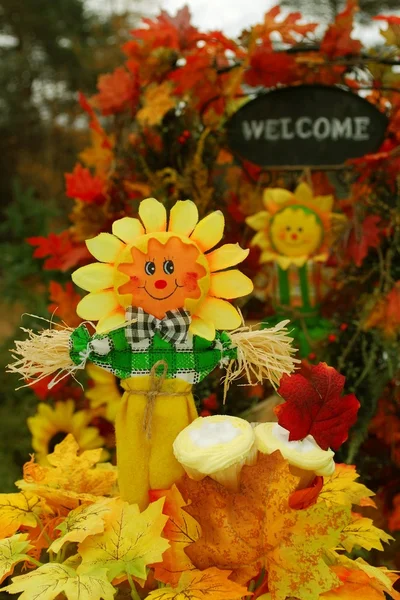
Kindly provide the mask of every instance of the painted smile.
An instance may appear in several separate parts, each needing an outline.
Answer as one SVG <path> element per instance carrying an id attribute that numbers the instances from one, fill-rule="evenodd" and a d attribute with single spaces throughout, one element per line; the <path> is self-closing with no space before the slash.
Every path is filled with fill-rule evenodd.
<path id="1" fill-rule="evenodd" d="M 289 246 L 298 247 L 296 246 L 303 245 L 304 243 L 308 243 L 308 241 L 307 240 L 301 240 L 294 242 L 286 241 L 285 243 Z"/>
<path id="2" fill-rule="evenodd" d="M 152 295 L 146 288 L 146 286 L 143 286 L 143 288 L 148 295 L 153 299 L 161 301 L 169 298 L 175 293 L 178 288 L 185 287 L 183 286 L 178 285 L 177 280 L 175 280 L 175 288 L 171 293 L 166 296 L 162 297 L 157 297 Z"/>

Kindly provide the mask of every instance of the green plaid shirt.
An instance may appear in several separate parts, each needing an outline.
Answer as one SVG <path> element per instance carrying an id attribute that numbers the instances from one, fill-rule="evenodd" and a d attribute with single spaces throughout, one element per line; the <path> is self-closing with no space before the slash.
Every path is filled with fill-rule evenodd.
<path id="1" fill-rule="evenodd" d="M 167 378 L 179 378 L 192 383 L 200 381 L 217 367 L 226 364 L 231 360 L 236 358 L 236 349 L 231 347 L 231 341 L 229 335 L 225 332 L 217 332 L 215 340 L 210 342 L 198 336 L 189 335 L 186 342 L 181 344 L 174 344 L 161 339 L 157 332 L 153 337 L 131 346 L 127 339 L 125 326 L 105 334 L 96 334 L 92 337 L 85 325 L 81 325 L 71 334 L 70 343 L 70 355 L 74 364 L 80 365 L 88 360 L 123 379 L 138 375 L 144 375 L 149 374 L 154 364 L 161 360 L 165 361 L 168 367 Z"/>

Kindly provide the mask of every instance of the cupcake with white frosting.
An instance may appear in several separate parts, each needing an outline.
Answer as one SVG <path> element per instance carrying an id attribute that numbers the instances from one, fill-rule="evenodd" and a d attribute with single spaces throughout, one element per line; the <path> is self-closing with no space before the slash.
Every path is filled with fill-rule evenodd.
<path id="1" fill-rule="evenodd" d="M 277 450 L 279 450 L 284 458 L 293 466 L 306 471 L 311 471 L 317 475 L 328 476 L 332 475 L 335 469 L 335 463 L 333 459 L 334 453 L 331 449 L 323 450 L 316 442 L 312 435 L 309 435 L 303 439 L 298 441 L 289 441 L 289 431 L 280 426 L 278 423 L 261 423 L 255 429 L 256 444 L 259 451 L 265 454 L 270 454 Z"/>
<path id="2" fill-rule="evenodd" d="M 176 458 L 191 479 L 200 480 L 208 476 L 231 490 L 238 490 L 241 469 L 245 464 L 250 465 L 255 464 L 257 457 L 257 450 L 254 431 L 253 427 L 246 421 L 237 417 L 222 415 L 216 415 L 207 417 L 200 417 L 194 421 L 178 435 L 173 445 L 173 450 Z"/>

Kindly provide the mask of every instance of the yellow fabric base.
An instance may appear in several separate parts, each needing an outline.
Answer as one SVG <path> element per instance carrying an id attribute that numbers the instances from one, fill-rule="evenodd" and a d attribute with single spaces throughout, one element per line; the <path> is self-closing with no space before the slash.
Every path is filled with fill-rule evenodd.
<path id="1" fill-rule="evenodd" d="M 143 424 L 147 398 L 142 392 L 150 390 L 150 376 L 139 376 L 120 381 L 125 391 L 115 421 L 118 474 L 119 486 L 121 498 L 130 503 L 137 503 L 142 511 L 149 504 L 148 493 L 150 489 L 167 489 L 183 475 L 184 471 L 173 455 L 172 446 L 177 435 L 198 416 L 191 391 L 192 385 L 180 379 L 168 379 L 163 382 L 160 392 L 155 401 L 152 419 L 151 438 L 147 438 Z"/>

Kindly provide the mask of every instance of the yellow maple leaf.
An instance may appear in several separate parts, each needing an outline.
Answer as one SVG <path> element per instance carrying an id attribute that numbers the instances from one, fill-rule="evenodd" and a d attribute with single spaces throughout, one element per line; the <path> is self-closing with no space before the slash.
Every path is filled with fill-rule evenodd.
<path id="1" fill-rule="evenodd" d="M 105 526 L 104 517 L 110 512 L 112 500 L 107 499 L 91 504 L 82 505 L 71 511 L 61 524 L 56 527 L 61 533 L 61 536 L 52 543 L 48 550 L 58 553 L 62 546 L 67 542 L 82 542 L 89 536 L 103 532 Z"/>
<path id="2" fill-rule="evenodd" d="M 115 482 L 117 477 L 116 469 L 106 465 L 95 466 L 100 459 L 102 449 L 88 450 L 78 455 L 79 446 L 70 433 L 61 443 L 56 446 L 54 452 L 46 457 L 51 466 L 41 466 L 32 461 L 24 465 L 24 479 L 15 483 L 18 487 L 24 491 L 33 493 L 45 499 L 49 504 L 74 509 L 83 502 L 96 502 L 99 496 L 108 496 L 113 494 Z"/>
<path id="3" fill-rule="evenodd" d="M 318 497 L 317 502 L 325 502 L 331 505 L 343 505 L 347 506 L 363 504 L 365 499 L 375 495 L 372 491 L 362 484 L 355 481 L 359 476 L 355 469 L 354 465 L 337 464 L 335 471 L 330 477 L 325 477 L 323 487 Z M 375 505 L 371 500 L 369 503 Z"/>
<path id="4" fill-rule="evenodd" d="M 282 600 L 291 596 L 304 600 L 317 600 L 320 594 L 338 585 L 338 579 L 324 561 L 324 549 L 335 547 L 340 541 L 342 529 L 350 522 L 350 509 L 341 505 L 337 506 L 320 503 L 303 510 L 290 509 L 289 496 L 298 487 L 299 478 L 291 474 L 289 465 L 278 451 L 268 456 L 260 456 L 255 466 L 245 466 L 241 472 L 240 492 L 232 492 L 207 477 L 199 483 L 185 478 L 178 486 L 185 499 L 190 499 L 190 505 L 184 509 L 199 522 L 202 532 L 201 538 L 185 550 L 198 570 L 213 566 L 232 570 L 232 579 L 240 583 L 245 583 L 257 575 L 263 567 L 268 573 L 268 584 L 273 600 Z"/>
<path id="5" fill-rule="evenodd" d="M 148 600 L 240 600 L 249 594 L 247 588 L 228 579 L 231 572 L 212 567 L 203 571 L 195 570 L 182 573 L 177 587 L 168 586 L 151 592 L 148 596 Z"/>
<path id="6" fill-rule="evenodd" d="M 168 111 L 175 107 L 176 101 L 172 94 L 172 84 L 166 81 L 161 84 L 155 83 L 148 86 L 145 91 L 143 97 L 143 106 L 137 113 L 136 118 L 140 125 L 145 126 L 152 126 L 160 124 L 163 118 Z"/>
<path id="7" fill-rule="evenodd" d="M 66 564 L 48 563 L 29 573 L 13 578 L 12 583 L 0 590 L 12 594 L 21 593 L 18 600 L 53 600 L 63 593 L 68 600 L 110 600 L 114 600 L 115 588 L 108 582 L 106 569 L 97 569 L 87 573 L 78 574 L 75 570 Z"/>
<path id="8" fill-rule="evenodd" d="M 13 534 L 18 530 L 20 526 L 35 527 L 37 524 L 35 508 L 38 512 L 41 501 L 37 495 L 27 492 L 16 492 L 18 493 L 0 494 L 0 538 L 4 538 Z"/>
<path id="9" fill-rule="evenodd" d="M 14 568 L 17 563 L 28 560 L 30 558 L 26 554 L 31 547 L 29 542 L 27 534 L 18 534 L 0 541 L 0 583 L 2 583 L 6 577 L 12 574 Z"/>
<path id="10" fill-rule="evenodd" d="M 140 579 L 147 579 L 146 566 L 151 563 L 160 562 L 164 551 L 169 547 L 168 541 L 160 536 L 169 517 L 162 514 L 164 500 L 160 499 L 150 504 L 141 514 L 136 504 L 131 505 L 118 499 L 113 504 L 112 509 L 105 518 L 106 524 L 104 532 L 88 538 L 80 544 L 78 551 L 82 558 L 82 569 L 86 569 L 96 567 L 107 568 L 111 580 L 124 574 L 128 574 Z"/>
<path id="11" fill-rule="evenodd" d="M 186 504 L 176 486 L 174 484 L 171 489 L 167 491 L 152 491 L 151 496 L 152 500 L 156 500 L 157 498 L 164 497 L 165 501 L 163 509 L 163 513 L 169 517 L 164 529 L 163 535 L 170 543 L 170 547 L 164 552 L 161 563 L 153 564 L 155 578 L 159 581 L 175 586 L 179 582 L 182 572 L 194 569 L 195 568 L 185 551 L 188 545 L 199 539 L 200 535 L 200 527 L 193 517 L 186 512 L 184 508 Z"/>
<path id="12" fill-rule="evenodd" d="M 114 146 L 115 136 L 106 136 L 107 145 L 105 142 L 105 136 L 101 134 L 98 131 L 91 129 L 91 146 L 89 146 L 79 153 L 78 157 L 85 165 L 85 166 L 94 168 L 97 175 L 107 175 L 114 158 L 114 154 L 112 148 Z"/>
<path id="13" fill-rule="evenodd" d="M 354 546 L 357 546 L 363 548 L 368 551 L 372 549 L 383 550 L 382 542 L 387 543 L 394 539 L 394 538 L 382 530 L 374 526 L 372 519 L 366 518 L 354 513 L 353 514 L 353 520 L 343 529 L 340 543 L 347 552 L 351 552 Z"/>

